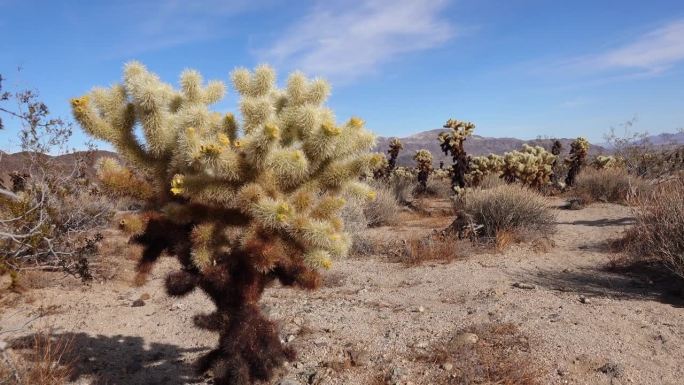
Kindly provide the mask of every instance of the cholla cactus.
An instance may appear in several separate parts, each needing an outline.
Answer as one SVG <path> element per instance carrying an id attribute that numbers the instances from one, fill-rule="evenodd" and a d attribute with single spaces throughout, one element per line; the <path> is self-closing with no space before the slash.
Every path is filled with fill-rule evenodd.
<path id="1" fill-rule="evenodd" d="M 504 153 L 504 160 L 502 177 L 509 183 L 520 181 L 523 185 L 538 188 L 549 183 L 552 170 L 553 161 L 557 158 L 540 146 L 530 146 L 524 143 L 522 151 L 515 151 Z"/>
<path id="2" fill-rule="evenodd" d="M 611 156 L 597 155 L 591 163 L 592 167 L 598 170 L 603 169 L 615 168 L 623 166 L 623 162 L 622 159 Z"/>
<path id="3" fill-rule="evenodd" d="M 358 181 L 360 175 L 373 171 L 383 156 L 369 153 L 376 139 L 365 129 L 362 119 L 352 118 L 341 126 L 335 123 L 332 111 L 323 105 L 329 94 L 329 83 L 319 79 L 309 80 L 300 73 L 291 74 L 284 89 L 275 88 L 275 71 L 264 65 L 253 71 L 238 69 L 232 73 L 232 81 L 240 96 L 241 125 L 234 116 L 211 111 L 208 107 L 223 98 L 225 88 L 222 82 L 214 81 L 204 84 L 199 73 L 189 70 L 182 72 L 179 91 L 162 82 L 142 65 L 136 62 L 125 65 L 123 84 L 106 89 L 97 88 L 85 96 L 72 100 L 73 114 L 82 127 L 92 136 L 111 143 L 127 165 L 121 165 L 112 159 L 100 163 L 100 175 L 108 188 L 147 199 L 146 209 L 132 227 L 133 240 L 143 246 L 143 255 L 138 265 L 139 277 L 143 278 L 163 252 L 174 254 L 183 267 L 166 277 L 166 290 L 171 296 L 184 296 L 199 286 L 217 306 L 214 313 L 195 317 L 197 326 L 219 331 L 219 346 L 200 359 L 200 371 L 213 369 L 216 384 L 246 384 L 271 378 L 273 370 L 294 353 L 279 342 L 274 324 L 260 314 L 258 302 L 266 285 L 277 279 L 283 284 L 312 289 L 319 285 L 319 268 L 329 268 L 333 259 L 346 256 L 350 243 L 339 214 L 345 203 L 343 195 L 361 196 L 365 199 L 374 199 L 374 193 L 369 186 Z M 133 132 L 138 124 L 142 129 L 145 143 L 140 143 Z"/>
<path id="4" fill-rule="evenodd" d="M 429 175 L 433 172 L 432 161 L 433 161 L 432 154 L 428 150 L 424 149 L 419 149 L 416 153 L 413 158 L 416 162 L 417 176 L 418 181 L 421 192 L 425 191 L 427 186 L 427 182 Z"/>
<path id="5" fill-rule="evenodd" d="M 579 137 L 571 143 L 570 157 L 564 161 L 569 165 L 568 173 L 565 182 L 567 187 L 573 186 L 577 176 L 586 162 L 587 155 L 588 155 L 589 143 L 584 137 Z"/>
<path id="6" fill-rule="evenodd" d="M 562 143 L 558 140 L 554 140 L 551 149 L 551 153 L 556 157 L 552 165 L 552 173 L 551 180 L 553 185 L 555 186 L 559 185 L 559 161 L 558 163 L 559 156 L 562 150 Z"/>
<path id="7" fill-rule="evenodd" d="M 445 155 L 451 155 L 453 160 L 453 164 L 451 168 L 452 182 L 452 188 L 465 188 L 465 177 L 468 172 L 469 160 L 464 148 L 464 143 L 467 138 L 472 135 L 475 127 L 473 123 L 449 119 L 443 127 L 451 129 L 450 131 L 440 133 L 438 137 L 441 148 Z"/>
<path id="8" fill-rule="evenodd" d="M 491 154 L 487 156 L 474 157 L 470 159 L 469 173 L 468 174 L 470 185 L 474 187 L 479 186 L 483 178 L 491 174 L 498 174 L 502 171 L 504 163 L 503 157 L 495 154 Z"/>
<path id="9" fill-rule="evenodd" d="M 399 152 L 403 149 L 403 145 L 398 138 L 392 138 L 389 143 L 389 148 L 387 152 L 390 156 L 388 162 L 388 166 L 387 168 L 389 174 L 395 169 L 398 156 Z"/>

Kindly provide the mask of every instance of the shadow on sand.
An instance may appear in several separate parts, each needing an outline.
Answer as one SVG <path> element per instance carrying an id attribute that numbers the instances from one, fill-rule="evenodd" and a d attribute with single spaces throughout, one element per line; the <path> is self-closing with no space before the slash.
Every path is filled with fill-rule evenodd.
<path id="1" fill-rule="evenodd" d="M 604 267 L 556 270 L 537 270 L 517 274 L 516 279 L 531 283 L 553 290 L 575 293 L 589 297 L 607 297 L 631 300 L 653 300 L 669 304 L 676 307 L 684 307 L 684 281 L 662 265 L 647 263 L 640 263 L 627 266 L 608 266 Z"/>
<path id="2" fill-rule="evenodd" d="M 87 383 L 94 385 L 176 385 L 198 383 L 205 381 L 195 375 L 192 363 L 195 357 L 195 353 L 202 352 L 209 349 L 203 348 L 192 348 L 188 349 L 168 344 L 153 343 L 146 345 L 143 338 L 130 336 L 93 336 L 83 333 L 54 333 L 50 339 L 68 342 L 67 357 L 61 362 L 71 362 L 73 368 L 69 381 L 87 380 Z M 16 349 L 31 349 L 35 341 L 34 335 L 28 335 L 11 341 L 11 348 Z M 191 357 L 185 357 L 187 353 L 191 353 Z"/>

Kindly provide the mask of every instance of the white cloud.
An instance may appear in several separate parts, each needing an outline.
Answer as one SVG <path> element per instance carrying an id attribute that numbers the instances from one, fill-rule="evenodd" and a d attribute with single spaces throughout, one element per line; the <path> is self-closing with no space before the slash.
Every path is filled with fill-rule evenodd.
<path id="1" fill-rule="evenodd" d="M 445 9 L 446 0 L 354 0 L 356 1 L 327 1 L 319 3 L 304 17 L 288 28 L 281 38 L 277 39 L 269 48 L 261 52 L 261 58 L 291 68 L 300 69 L 310 74 L 321 75 L 340 81 L 347 81 L 376 70 L 381 65 L 401 54 L 433 48 L 445 42 L 454 35 L 454 29 L 440 13 Z"/>
<path id="2" fill-rule="evenodd" d="M 577 59 L 574 63 L 580 67 L 597 70 L 613 70 L 617 69 L 654 74 L 665 71 L 684 60 L 684 18 L 666 24 L 639 37 L 633 41 L 600 54 Z"/>

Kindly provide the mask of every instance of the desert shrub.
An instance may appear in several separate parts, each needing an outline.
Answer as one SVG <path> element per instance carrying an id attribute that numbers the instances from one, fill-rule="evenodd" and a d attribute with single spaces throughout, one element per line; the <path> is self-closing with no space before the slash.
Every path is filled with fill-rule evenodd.
<path id="1" fill-rule="evenodd" d="M 642 178 L 630 175 L 625 169 L 619 168 L 610 168 L 597 170 L 592 168 L 586 168 L 578 176 L 573 193 L 587 202 L 598 201 L 618 203 L 624 203 L 641 193 L 647 192 L 649 188 L 648 183 Z"/>
<path id="2" fill-rule="evenodd" d="M 532 354 L 528 337 L 521 332 L 516 325 L 509 323 L 492 323 L 475 325 L 462 329 L 445 339 L 435 342 L 424 351 L 414 351 L 414 357 L 419 361 L 425 362 L 435 366 L 452 365 L 452 370 L 440 370 L 434 374 L 433 383 L 441 384 L 532 385 L 540 385 L 547 382 L 543 380 L 545 371 Z"/>
<path id="3" fill-rule="evenodd" d="M 10 114 L 21 123 L 19 137 L 25 160 L 21 170 L 10 172 L 11 187 L 0 188 L 0 275 L 9 271 L 13 278 L 17 277 L 16 271 L 26 267 L 52 269 L 60 268 L 85 280 L 91 277 L 88 267 L 90 258 L 95 255 L 100 238 L 96 233 L 108 223 L 114 213 L 111 201 L 98 193 L 97 188 L 86 179 L 85 169 L 91 155 L 90 151 L 75 154 L 72 165 L 56 165 L 45 153 L 64 153 L 72 132 L 70 126 L 59 119 L 51 118 L 49 110 L 34 91 L 22 91 L 15 93 L 4 93 L 0 101 L 15 100 L 19 106 L 16 112 L 2 107 L 0 113 Z"/>
<path id="4" fill-rule="evenodd" d="M 505 184 L 505 181 L 498 175 L 494 174 L 491 174 L 484 176 L 480 182 L 478 187 L 483 190 L 490 189 L 495 187 L 500 186 Z"/>
<path id="5" fill-rule="evenodd" d="M 473 223 L 477 226 L 481 226 L 478 231 L 478 235 L 494 240 L 506 233 L 514 233 L 518 235 L 536 235 L 545 236 L 554 231 L 555 216 L 552 212 L 546 199 L 537 192 L 518 185 L 502 185 L 487 190 L 477 189 L 467 190 L 465 194 L 456 200 L 456 211 L 463 214 Z"/>
<path id="6" fill-rule="evenodd" d="M 397 202 L 405 206 L 411 206 L 414 196 L 414 191 L 416 188 L 415 176 L 404 171 L 404 168 L 397 168 L 390 177 L 387 182 L 388 187 L 392 192 Z"/>
<path id="7" fill-rule="evenodd" d="M 436 234 L 422 237 L 413 237 L 407 240 L 403 246 L 400 253 L 396 254 L 396 260 L 408 266 L 415 266 L 420 265 L 426 262 L 450 262 L 464 256 L 468 250 L 468 245 L 449 236 L 443 236 Z"/>
<path id="8" fill-rule="evenodd" d="M 284 89 L 277 88 L 274 70 L 262 65 L 254 71 L 239 69 L 232 73 L 233 86 L 239 93 L 240 121 L 233 115 L 210 111 L 210 106 L 223 98 L 226 86 L 220 81 L 204 82 L 197 71 L 187 70 L 182 73 L 180 90 L 164 83 L 140 63 L 130 63 L 125 67 L 123 83 L 106 89 L 97 88 L 85 96 L 71 100 L 74 116 L 88 134 L 112 144 L 125 164 L 112 159 L 100 163 L 99 174 L 109 189 L 146 199 L 138 220 L 144 225 L 131 228 L 132 241 L 142 246 L 143 252 L 137 268 L 139 284 L 143 282 L 157 260 L 166 252 L 176 256 L 183 268 L 167 275 L 165 285 L 168 295 L 183 297 L 199 287 L 216 304 L 213 313 L 195 316 L 196 326 L 219 333 L 218 346 L 199 360 L 199 372 L 213 371 L 216 385 L 244 385 L 269 380 L 277 368 L 294 357 L 294 351 L 280 342 L 275 324 L 263 315 L 258 304 L 264 290 L 274 281 L 305 289 L 314 289 L 320 285 L 320 268 L 330 268 L 333 259 L 348 255 L 351 241 L 339 212 L 350 199 L 375 199 L 376 193 L 359 178 L 374 173 L 384 156 L 368 152 L 375 142 L 375 136 L 364 128 L 364 121 L 355 117 L 342 124 L 335 123 L 333 112 L 324 105 L 330 91 L 328 83 L 320 79 L 309 80 L 301 73 L 291 74 Z M 143 134 L 138 138 L 134 133 L 138 126 Z"/>
<path id="9" fill-rule="evenodd" d="M 451 183 L 449 179 L 437 176 L 435 172 L 429 176 L 426 185 L 424 195 L 434 197 L 443 198 L 447 198 L 453 195 L 453 191 L 451 187 Z"/>
<path id="10" fill-rule="evenodd" d="M 684 178 L 681 177 L 675 180 L 656 187 L 652 193 L 644 194 L 637 199 L 637 205 L 636 224 L 628 232 L 625 239 L 626 248 L 636 260 L 645 260 L 654 259 L 663 263 L 672 269 L 675 273 L 684 278 Z"/>
<path id="11" fill-rule="evenodd" d="M 376 183 L 372 185 L 376 193 L 376 198 L 371 201 L 365 202 L 363 210 L 368 226 L 374 227 L 379 226 L 393 225 L 397 223 L 399 219 L 400 206 L 395 197 L 393 192 L 389 188 L 382 184 Z"/>
<path id="12" fill-rule="evenodd" d="M 13 341 L 12 346 L 18 354 L 0 351 L 2 359 L 0 359 L 0 384 L 23 385 L 60 385 L 70 383 L 70 378 L 72 374 L 74 365 L 72 340 L 61 336 L 55 336 L 48 330 L 41 330 L 35 334 Z"/>

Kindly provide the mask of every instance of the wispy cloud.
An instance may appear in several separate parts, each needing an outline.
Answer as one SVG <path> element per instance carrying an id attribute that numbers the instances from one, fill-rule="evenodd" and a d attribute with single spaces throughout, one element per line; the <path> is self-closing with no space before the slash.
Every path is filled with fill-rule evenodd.
<path id="1" fill-rule="evenodd" d="M 137 54 L 205 40 L 220 38 L 230 31 L 231 19 L 241 14 L 261 8 L 272 3 L 272 0 L 196 0 L 192 1 L 174 0 L 159 1 L 145 0 L 113 4 L 112 12 L 121 17 L 127 19 L 128 32 L 120 46 L 115 46 L 110 56 Z"/>
<path id="2" fill-rule="evenodd" d="M 632 75 L 645 75 L 662 73 L 684 60 L 684 19 L 679 19 L 668 23 L 658 28 L 648 32 L 632 41 L 599 54 L 576 58 L 571 64 L 581 69 L 597 71 L 619 70 L 626 71 Z"/>
<path id="3" fill-rule="evenodd" d="M 377 70 L 379 66 L 402 54 L 433 48 L 446 42 L 455 34 L 455 30 L 442 14 L 446 6 L 446 0 L 357 0 L 353 1 L 327 1 L 318 3 L 308 14 L 289 27 L 281 38 L 277 39 L 270 47 L 260 52 L 261 58 L 289 68 L 296 68 L 312 74 L 323 75 L 338 81 L 348 81 Z"/>

